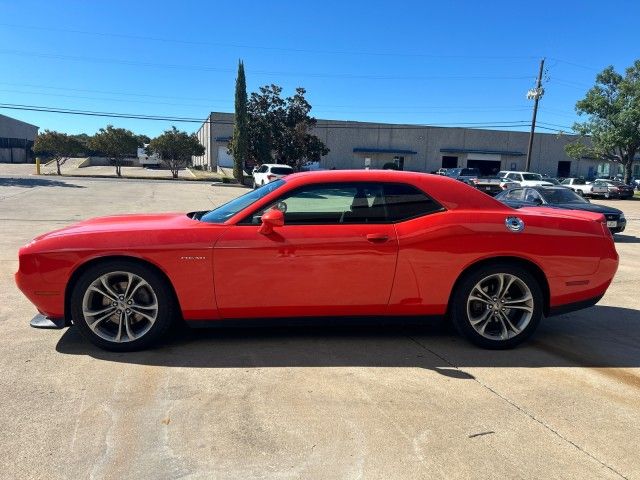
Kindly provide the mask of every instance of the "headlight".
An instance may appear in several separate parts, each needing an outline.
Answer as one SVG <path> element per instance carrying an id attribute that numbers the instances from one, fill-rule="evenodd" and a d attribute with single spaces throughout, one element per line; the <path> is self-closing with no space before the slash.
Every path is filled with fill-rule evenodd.
<path id="1" fill-rule="evenodd" d="M 620 221 L 626 221 L 626 219 L 624 215 L 625 214 L 621 214 L 619 218 Z"/>

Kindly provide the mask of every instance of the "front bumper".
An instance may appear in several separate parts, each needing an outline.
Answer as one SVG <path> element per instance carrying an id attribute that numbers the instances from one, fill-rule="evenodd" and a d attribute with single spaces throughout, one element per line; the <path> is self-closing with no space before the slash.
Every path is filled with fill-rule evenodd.
<path id="1" fill-rule="evenodd" d="M 32 328 L 43 329 L 62 329 L 70 325 L 63 318 L 56 318 L 48 317 L 42 314 L 36 314 L 29 323 Z"/>

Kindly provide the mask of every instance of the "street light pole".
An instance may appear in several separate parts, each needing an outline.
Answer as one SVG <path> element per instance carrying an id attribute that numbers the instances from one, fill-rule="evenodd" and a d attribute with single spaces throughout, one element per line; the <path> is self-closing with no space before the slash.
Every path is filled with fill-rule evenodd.
<path id="1" fill-rule="evenodd" d="M 539 99 L 543 96 L 544 90 L 542 87 L 542 78 L 545 59 L 542 57 L 540 64 L 537 80 L 536 88 L 529 90 L 527 94 L 528 99 L 534 98 L 534 104 L 532 120 L 529 140 L 526 161 L 526 172 L 530 170 L 533 143 Z"/>

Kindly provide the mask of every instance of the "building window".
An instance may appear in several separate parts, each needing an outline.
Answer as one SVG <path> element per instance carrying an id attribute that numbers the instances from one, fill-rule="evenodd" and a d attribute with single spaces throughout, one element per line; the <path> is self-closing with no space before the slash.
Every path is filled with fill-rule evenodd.
<path id="1" fill-rule="evenodd" d="M 457 168 L 458 166 L 458 157 L 456 156 L 442 156 L 442 168 Z"/>

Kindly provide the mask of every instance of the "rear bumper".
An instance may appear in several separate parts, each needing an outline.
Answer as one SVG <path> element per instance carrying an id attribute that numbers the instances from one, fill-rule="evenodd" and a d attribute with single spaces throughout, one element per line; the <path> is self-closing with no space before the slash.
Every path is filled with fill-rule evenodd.
<path id="1" fill-rule="evenodd" d="M 600 301 L 604 294 L 603 294 L 587 299 L 562 305 L 558 305 L 550 308 L 547 317 L 549 317 L 564 314 L 583 309 L 590 307 L 594 305 Z"/>

